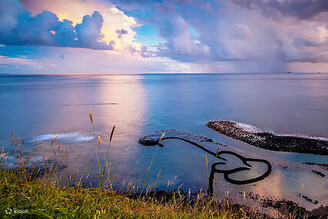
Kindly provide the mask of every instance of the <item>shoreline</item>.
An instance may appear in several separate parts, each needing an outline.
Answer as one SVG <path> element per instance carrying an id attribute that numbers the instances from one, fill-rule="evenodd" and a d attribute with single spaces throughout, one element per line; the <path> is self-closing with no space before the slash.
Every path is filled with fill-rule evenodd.
<path id="1" fill-rule="evenodd" d="M 206 126 L 219 133 L 225 135 L 234 139 L 239 140 L 254 146 L 269 150 L 276 151 L 292 152 L 323 155 L 328 155 L 328 139 L 312 137 L 292 135 L 279 135 L 266 132 L 256 127 L 244 124 L 231 121 L 225 121 L 219 120 L 217 121 L 211 121 L 205 124 Z"/>
<path id="2" fill-rule="evenodd" d="M 215 140 L 200 135 L 179 130 L 174 130 L 163 130 L 150 133 L 139 139 L 139 143 L 145 146 L 153 146 L 157 145 L 165 147 L 165 141 L 158 143 L 163 133 L 166 135 L 161 140 L 184 140 L 192 141 L 191 148 L 195 142 L 201 146 L 212 150 L 220 159 L 220 152 L 232 151 L 245 157 L 252 158 L 257 158 L 269 161 L 272 166 L 272 173 L 266 178 L 257 182 L 243 185 L 237 185 L 228 181 L 220 171 L 215 173 L 215 177 L 209 183 L 209 188 L 213 183 L 213 188 L 215 192 L 215 196 L 222 197 L 228 192 L 230 198 L 241 204 L 246 202 L 239 199 L 244 195 L 239 191 L 244 191 L 246 195 L 247 203 L 256 208 L 260 207 L 262 211 L 270 215 L 275 214 L 278 206 L 286 205 L 292 208 L 299 204 L 301 199 L 302 206 L 309 212 L 323 211 L 328 212 L 327 204 L 328 205 L 327 199 L 323 195 L 312 190 L 310 184 L 299 179 L 312 179 L 312 185 L 316 184 L 316 189 L 326 184 L 325 181 L 328 175 L 328 170 L 324 169 L 325 166 L 320 166 L 314 163 L 309 163 L 289 161 L 279 159 L 266 154 L 267 150 L 260 148 L 253 150 L 246 150 L 230 145 L 223 144 Z M 292 180 L 282 180 L 282 176 L 292 174 L 295 176 Z M 296 185 L 300 188 L 303 182 L 305 190 L 298 189 Z M 254 199 L 253 195 L 259 198 Z M 261 190 L 256 189 L 261 187 Z M 208 153 L 206 150 L 204 153 Z M 253 147 L 249 145 L 248 147 Z M 198 145 L 197 147 L 201 149 Z M 281 192 L 284 194 L 279 194 Z"/>

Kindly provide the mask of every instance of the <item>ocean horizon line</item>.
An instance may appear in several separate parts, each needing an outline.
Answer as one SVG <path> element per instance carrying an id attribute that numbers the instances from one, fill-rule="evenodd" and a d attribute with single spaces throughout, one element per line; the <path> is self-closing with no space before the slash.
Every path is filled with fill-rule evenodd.
<path id="1" fill-rule="evenodd" d="M 242 72 L 236 73 L 232 72 L 216 73 L 209 73 L 211 72 L 205 73 L 190 73 L 192 72 L 177 73 L 171 72 L 173 73 L 164 72 L 166 73 L 158 73 L 152 72 L 154 73 L 53 73 L 47 74 L 49 73 L 39 74 L 41 73 L 36 74 L 30 73 L 26 74 L 14 73 L 0 73 L 0 77 L 7 76 L 108 76 L 113 75 L 111 76 L 120 75 L 254 75 L 258 74 L 263 75 L 273 75 L 284 74 L 282 75 L 289 74 L 328 74 L 328 72 L 273 72 L 269 73 L 253 72 Z"/>

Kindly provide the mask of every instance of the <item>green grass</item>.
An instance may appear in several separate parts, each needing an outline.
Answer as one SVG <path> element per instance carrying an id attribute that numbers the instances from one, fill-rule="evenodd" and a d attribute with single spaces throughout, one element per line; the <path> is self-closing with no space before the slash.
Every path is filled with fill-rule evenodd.
<path id="1" fill-rule="evenodd" d="M 31 217 L 38 217 L 53 218 L 57 217 L 72 218 L 89 218 L 93 217 L 102 218 L 148 218 L 152 217 L 163 218 L 239 218 L 245 216 L 245 212 L 254 218 L 262 218 L 263 216 L 236 206 L 231 206 L 227 203 L 219 203 L 209 198 L 199 195 L 194 199 L 188 200 L 182 195 L 176 198 L 171 193 L 159 194 L 155 196 L 151 194 L 140 196 L 137 194 L 120 193 L 102 188 L 84 188 L 80 186 L 55 186 L 56 182 L 47 177 L 42 179 L 36 177 L 32 177 L 24 170 L 8 170 L 2 169 L 0 172 L 0 213 L 2 217 L 14 216 L 30 218 Z M 25 210 L 23 214 L 5 214 L 7 209 Z"/>

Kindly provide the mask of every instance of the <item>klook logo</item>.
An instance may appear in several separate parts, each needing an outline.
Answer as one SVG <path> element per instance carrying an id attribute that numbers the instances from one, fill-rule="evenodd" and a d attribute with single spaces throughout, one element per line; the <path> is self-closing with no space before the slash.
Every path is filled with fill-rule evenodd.
<path id="1" fill-rule="evenodd" d="M 30 212 L 26 209 L 17 209 L 7 208 L 5 211 L 6 215 L 19 214 L 25 214 Z"/>

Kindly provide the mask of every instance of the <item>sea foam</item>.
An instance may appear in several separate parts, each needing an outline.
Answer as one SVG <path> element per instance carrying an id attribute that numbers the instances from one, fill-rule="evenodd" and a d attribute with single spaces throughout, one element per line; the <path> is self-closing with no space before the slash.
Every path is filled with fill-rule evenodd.
<path id="1" fill-rule="evenodd" d="M 31 141 L 36 141 L 34 140 L 43 141 L 52 141 L 58 135 L 57 140 L 60 141 L 68 143 L 83 142 L 90 141 L 94 139 L 95 138 L 94 135 L 93 135 L 89 133 L 61 133 L 57 134 L 49 133 L 51 134 L 46 134 L 40 135 L 32 139 Z"/>

